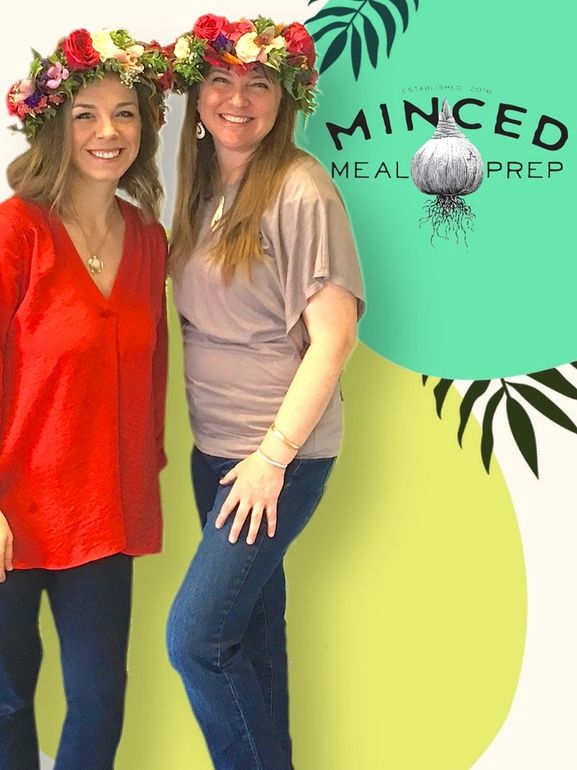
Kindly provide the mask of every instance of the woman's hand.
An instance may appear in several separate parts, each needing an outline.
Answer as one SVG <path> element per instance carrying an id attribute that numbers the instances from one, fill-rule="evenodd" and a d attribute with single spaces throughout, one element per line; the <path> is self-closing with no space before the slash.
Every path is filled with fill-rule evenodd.
<path id="1" fill-rule="evenodd" d="M 13 537 L 12 532 L 4 515 L 0 512 L 0 582 L 4 582 L 6 578 L 6 572 L 13 569 L 12 561 L 13 549 Z"/>
<path id="2" fill-rule="evenodd" d="M 266 516 L 268 537 L 274 536 L 276 530 L 277 512 L 277 501 L 284 482 L 284 470 L 271 465 L 259 457 L 257 453 L 252 453 L 233 467 L 219 482 L 224 485 L 234 482 L 231 490 L 216 519 L 215 526 L 221 528 L 233 511 L 237 508 L 229 536 L 229 542 L 235 543 L 246 520 L 250 516 L 250 526 L 246 541 L 249 545 L 254 543 L 263 517 Z"/>

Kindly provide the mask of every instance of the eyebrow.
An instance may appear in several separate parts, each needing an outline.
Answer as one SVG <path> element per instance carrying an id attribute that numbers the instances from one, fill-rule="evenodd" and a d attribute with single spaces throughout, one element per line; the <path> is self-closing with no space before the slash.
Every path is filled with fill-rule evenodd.
<path id="1" fill-rule="evenodd" d="M 81 103 L 77 102 L 72 105 L 73 108 L 90 108 L 95 109 L 97 105 L 85 103 Z M 115 109 L 126 106 L 136 106 L 138 101 L 134 100 L 135 101 L 127 101 L 119 103 L 115 105 Z"/>

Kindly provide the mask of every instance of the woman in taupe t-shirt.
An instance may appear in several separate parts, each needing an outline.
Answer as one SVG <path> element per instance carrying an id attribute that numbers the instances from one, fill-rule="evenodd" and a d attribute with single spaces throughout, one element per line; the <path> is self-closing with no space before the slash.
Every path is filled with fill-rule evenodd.
<path id="1" fill-rule="evenodd" d="M 293 138 L 297 111 L 311 112 L 315 79 L 313 42 L 302 25 L 276 26 L 268 19 L 232 21 L 206 14 L 176 43 L 174 67 L 176 90 L 190 90 L 181 139 L 178 192 L 172 242 L 172 270 L 184 341 L 186 389 L 195 444 L 192 459 L 193 485 L 203 528 L 203 537 L 170 613 L 168 636 L 170 658 L 182 677 L 217 770 L 287 770 L 291 767 L 284 612 L 285 608 L 284 553 L 311 516 L 321 497 L 341 440 L 341 403 L 338 378 L 356 341 L 356 324 L 363 307 L 363 288 L 353 239 L 342 201 L 324 169 L 309 155 L 295 148 Z M 188 83 L 187 70 L 197 51 L 204 49 L 201 85 Z"/>

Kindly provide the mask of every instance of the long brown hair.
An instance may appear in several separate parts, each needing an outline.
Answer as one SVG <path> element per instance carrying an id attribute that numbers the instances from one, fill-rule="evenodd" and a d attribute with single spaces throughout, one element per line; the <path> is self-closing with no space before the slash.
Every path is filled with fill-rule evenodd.
<path id="1" fill-rule="evenodd" d="M 49 203 L 57 214 L 63 214 L 71 165 L 71 101 L 67 100 L 58 109 L 53 117 L 46 121 L 28 149 L 10 163 L 7 169 L 8 184 L 17 195 L 34 202 Z M 133 163 L 119 181 L 119 188 L 125 191 L 136 201 L 146 220 L 158 218 L 163 194 L 155 157 L 158 146 L 158 132 L 160 124 L 160 97 L 149 84 L 138 83 L 135 87 L 138 99 L 141 121 L 141 136 L 139 153 Z"/>
<path id="2" fill-rule="evenodd" d="M 238 266 L 250 273 L 251 262 L 262 258 L 259 229 L 263 213 L 276 196 L 289 166 L 294 159 L 305 154 L 294 145 L 294 134 L 298 107 L 293 98 L 283 89 L 277 117 L 272 129 L 256 149 L 243 175 L 233 204 L 220 221 L 218 229 L 219 236 L 211 253 L 214 263 L 220 266 L 223 281 L 228 284 Z M 172 275 L 177 276 L 191 256 L 199 236 L 199 214 L 204 201 L 215 193 L 215 184 L 218 174 L 213 140 L 209 133 L 201 140 L 196 139 L 197 107 L 200 85 L 194 85 L 189 92 L 181 134 L 177 168 L 178 184 L 173 222 L 169 268 Z"/>

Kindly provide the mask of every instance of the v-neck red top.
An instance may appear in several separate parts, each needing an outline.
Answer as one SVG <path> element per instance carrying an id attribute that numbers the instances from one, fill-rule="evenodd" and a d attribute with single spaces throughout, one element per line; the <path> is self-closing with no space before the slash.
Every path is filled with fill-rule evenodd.
<path id="1" fill-rule="evenodd" d="M 161 546 L 161 520 L 158 472 L 164 466 L 163 437 L 167 347 L 165 283 L 167 250 L 165 232 L 159 223 L 145 224 L 134 206 L 118 198 L 125 225 L 123 252 L 112 292 L 107 300 L 91 278 L 62 223 L 44 207 L 14 196 L 0 205 L 0 506 L 14 534 L 14 568 L 68 568 L 120 552 L 133 555 L 157 552 Z"/>

